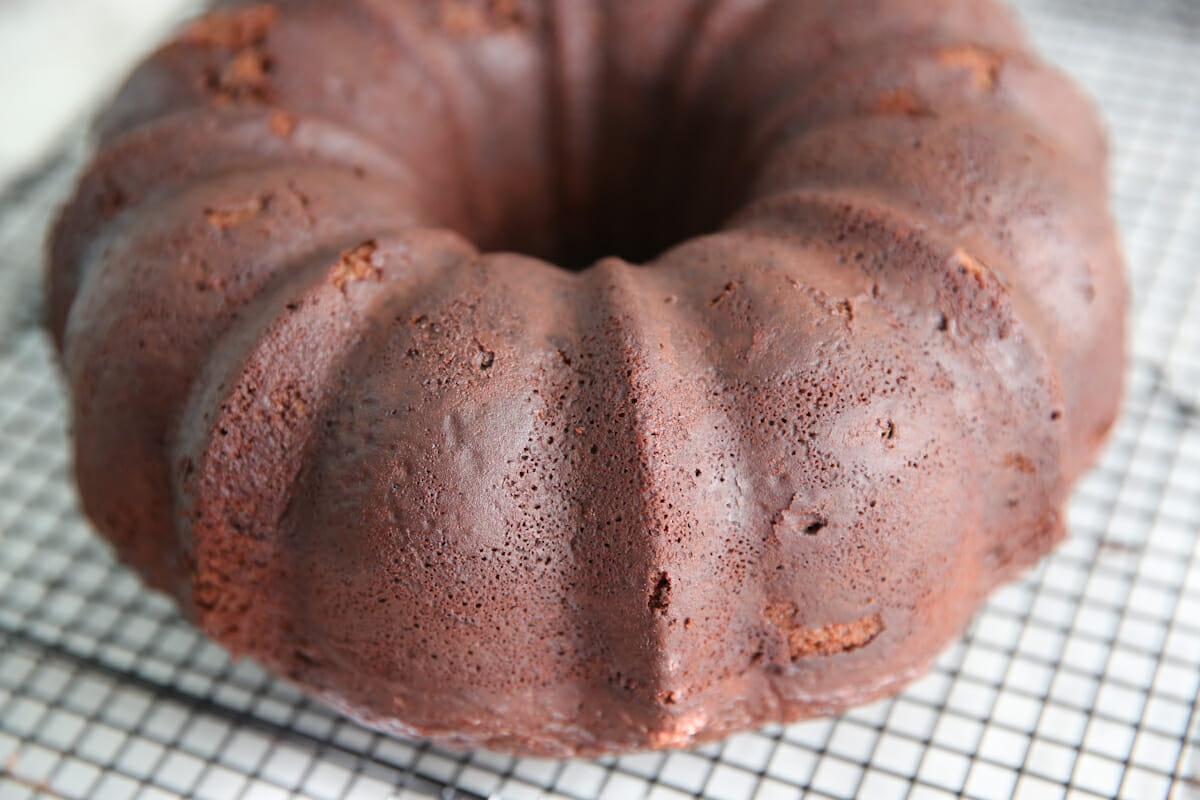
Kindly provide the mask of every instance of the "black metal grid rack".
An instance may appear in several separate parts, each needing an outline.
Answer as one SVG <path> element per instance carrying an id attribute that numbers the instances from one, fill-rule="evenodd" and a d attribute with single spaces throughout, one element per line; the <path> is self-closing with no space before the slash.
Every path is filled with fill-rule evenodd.
<path id="1" fill-rule="evenodd" d="M 1073 74 L 1097 99 L 1112 129 L 1115 208 L 1124 236 L 1133 288 L 1132 359 L 1125 412 L 1103 459 L 1075 494 L 1069 543 L 1023 579 L 996 594 L 964 638 L 945 651 L 930 674 L 899 696 L 835 718 L 761 730 L 692 751 L 560 762 L 476 753 L 461 755 L 372 733 L 307 700 L 250 663 L 234 663 L 119 564 L 81 518 L 69 475 L 65 397 L 46 337 L 38 328 L 40 244 L 46 221 L 70 185 L 86 148 L 79 142 L 45 170 L 0 197 L 0 796 L 7 798 L 392 798 L 549 798 L 769 800 L 780 798 L 1095 798 L 1200 798 L 1200 560 L 1195 545 L 1200 528 L 1200 5 L 1188 0 L 1021 0 L 1017 4 L 1042 51 Z"/>

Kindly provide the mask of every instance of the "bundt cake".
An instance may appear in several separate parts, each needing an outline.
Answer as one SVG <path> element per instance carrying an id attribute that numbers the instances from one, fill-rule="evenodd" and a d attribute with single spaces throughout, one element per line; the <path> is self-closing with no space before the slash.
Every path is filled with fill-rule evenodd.
<path id="1" fill-rule="evenodd" d="M 214 9 L 140 67 L 97 123 L 98 153 L 51 239 L 48 317 L 73 395 L 77 478 L 87 514 L 123 557 L 214 638 L 376 728 L 456 746 L 556 755 L 685 746 L 762 724 L 827 714 L 897 691 L 965 626 L 988 591 L 1046 553 L 1063 535 L 1063 501 L 1115 418 L 1122 374 L 1124 285 L 1105 189 L 1105 144 L 1092 108 L 1064 77 L 1034 58 L 1010 12 L 987 0 L 279 0 Z"/>

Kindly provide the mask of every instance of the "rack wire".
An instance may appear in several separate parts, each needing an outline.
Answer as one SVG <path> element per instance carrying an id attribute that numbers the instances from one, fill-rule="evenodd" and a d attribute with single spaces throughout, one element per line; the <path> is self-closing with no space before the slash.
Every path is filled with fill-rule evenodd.
<path id="1" fill-rule="evenodd" d="M 992 598 L 965 636 L 947 649 L 929 674 L 897 697 L 830 719 L 767 728 L 691 751 L 560 762 L 480 753 L 457 754 L 373 733 L 319 706 L 249 662 L 234 662 L 119 564 L 80 516 L 69 472 L 66 398 L 40 320 L 40 247 L 47 219 L 70 187 L 86 150 L 81 141 L 0 199 L 0 796 L 7 798 L 246 798 L 513 800 L 548 798 L 767 800 L 813 798 L 1200 798 L 1200 560 L 1195 546 L 1200 516 L 1200 6 L 1188 0 L 1022 0 L 1017 4 L 1042 52 L 1077 78 L 1097 99 L 1112 132 L 1115 209 L 1124 237 L 1133 289 L 1132 354 L 1124 413 L 1102 461 L 1079 487 L 1070 508 L 1072 537 L 1054 556 Z"/>

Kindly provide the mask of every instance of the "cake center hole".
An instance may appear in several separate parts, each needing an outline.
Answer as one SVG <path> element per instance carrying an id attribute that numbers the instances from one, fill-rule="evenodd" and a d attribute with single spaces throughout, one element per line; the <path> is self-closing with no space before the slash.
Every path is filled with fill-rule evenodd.
<path id="1" fill-rule="evenodd" d="M 582 271 L 605 257 L 617 257 L 635 264 L 646 263 L 684 240 L 715 231 L 741 204 L 744 192 L 731 151 L 715 145 L 720 142 L 703 119 L 684 120 L 676 115 L 669 120 L 651 120 L 649 125 L 627 122 L 608 127 L 598 138 L 597 152 L 582 163 L 573 163 L 563 152 L 555 156 L 546 174 L 538 176 L 515 174 L 499 190 L 499 223 L 491 231 L 475 238 L 483 249 L 511 251 L 542 258 L 570 271 Z M 531 182 L 546 186 L 546 190 L 530 190 Z"/>

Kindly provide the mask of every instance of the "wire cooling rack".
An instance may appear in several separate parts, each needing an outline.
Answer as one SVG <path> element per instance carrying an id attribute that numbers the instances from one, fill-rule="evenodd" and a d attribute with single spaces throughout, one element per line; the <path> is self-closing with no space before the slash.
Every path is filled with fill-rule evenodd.
<path id="1" fill-rule="evenodd" d="M 0 201 L 0 797 L 137 798 L 502 798 L 771 800 L 804 796 L 822 798 L 1200 798 L 1200 736 L 1196 711 L 1200 671 L 1200 564 L 1195 547 L 1200 514 L 1200 3 L 1113 0 L 1024 0 L 1018 5 L 1043 52 L 1078 78 L 1098 99 L 1113 132 L 1115 209 L 1123 231 L 1133 283 L 1132 359 L 1125 412 L 1103 459 L 1074 495 L 1070 541 L 1023 580 L 996 593 L 965 637 L 945 651 L 931 672 L 900 696 L 835 718 L 761 730 L 689 752 L 560 762 L 476 753 L 461 755 L 378 735 L 310 702 L 250 663 L 234 663 L 121 566 L 81 518 L 69 474 L 64 392 L 45 335 L 38 329 L 40 242 L 51 209 L 66 193 L 83 155 L 81 144 Z"/>

